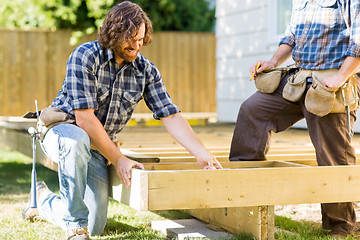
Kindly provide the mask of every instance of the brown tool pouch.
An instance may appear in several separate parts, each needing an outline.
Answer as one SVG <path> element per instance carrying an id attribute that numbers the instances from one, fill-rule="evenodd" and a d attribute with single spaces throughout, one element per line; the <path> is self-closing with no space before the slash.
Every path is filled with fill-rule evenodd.
<path id="1" fill-rule="evenodd" d="M 58 108 L 52 107 L 45 107 L 41 112 L 39 118 L 39 123 L 37 123 L 41 125 L 41 132 L 40 137 L 41 141 L 48 130 L 53 127 L 60 124 L 64 123 L 75 124 L 75 120 L 71 119 L 70 115 Z"/>
<path id="2" fill-rule="evenodd" d="M 358 100 L 357 81 L 355 75 L 349 78 L 347 82 L 341 87 L 337 89 L 333 90 L 326 87 L 321 83 L 323 78 L 331 72 L 318 71 L 313 73 L 313 80 L 312 84 L 307 93 L 305 99 L 305 106 L 308 111 L 312 113 L 321 117 L 326 115 L 330 113 L 346 113 L 346 107 L 348 106 L 350 111 L 354 110 L 358 108 Z M 333 70 L 332 74 L 335 72 Z"/>
<path id="3" fill-rule="evenodd" d="M 306 88 L 306 79 L 311 76 L 311 73 L 307 71 L 301 70 L 295 74 L 289 77 L 285 86 L 284 87 L 283 92 L 282 94 L 284 98 L 290 101 L 295 102 L 300 100 Z"/>
<path id="4" fill-rule="evenodd" d="M 289 69 L 289 67 L 284 67 L 286 68 L 274 68 L 257 74 L 256 78 L 255 79 L 255 85 L 258 90 L 263 93 L 273 93 L 278 87 L 281 80 Z"/>

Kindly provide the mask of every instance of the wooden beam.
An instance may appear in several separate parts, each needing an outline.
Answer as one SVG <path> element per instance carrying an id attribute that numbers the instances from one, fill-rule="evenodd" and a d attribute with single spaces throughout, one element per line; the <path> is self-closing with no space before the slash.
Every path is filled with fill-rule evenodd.
<path id="1" fill-rule="evenodd" d="M 131 183 L 131 187 L 128 189 L 125 187 L 118 176 L 114 167 L 110 165 L 109 169 L 109 173 L 111 177 L 110 184 L 111 188 L 110 195 L 114 199 L 128 205 L 133 208 L 141 211 L 144 210 L 148 210 L 148 176 L 145 171 L 143 171 L 136 169 L 132 169 Z"/>
<path id="2" fill-rule="evenodd" d="M 181 156 L 190 156 L 190 153 L 184 149 L 178 148 L 164 148 L 166 149 L 161 148 L 159 149 L 155 148 L 147 149 L 135 148 L 137 149 L 129 149 L 132 151 L 139 153 L 151 155 L 155 155 L 159 157 L 163 157 L 174 156 L 176 157 Z M 268 155 L 289 154 L 299 154 L 310 153 L 314 154 L 316 150 L 312 147 L 308 147 L 304 148 L 303 147 L 297 148 L 299 147 L 293 148 L 287 148 L 283 147 L 285 148 L 275 149 L 270 149 Z M 223 148 L 207 148 L 213 155 L 222 156 L 228 156 L 230 150 L 227 146 Z"/>
<path id="3" fill-rule="evenodd" d="M 336 167 L 307 167 L 285 168 L 263 168 L 211 170 L 209 171 L 201 170 L 171 171 L 145 171 L 148 175 L 148 187 L 149 210 L 182 209 L 215 208 L 228 207 L 299 204 L 304 203 L 337 202 L 360 201 L 360 192 L 353 189 L 360 189 L 360 166 L 338 166 Z"/>
<path id="4" fill-rule="evenodd" d="M 274 214 L 274 206 L 256 206 L 252 207 L 245 207 L 223 208 L 201 209 L 190 209 L 185 211 L 195 217 L 207 223 L 216 225 L 234 234 L 249 233 L 257 239 L 271 240 L 274 239 L 274 231 L 275 227 Z"/>
<path id="5" fill-rule="evenodd" d="M 283 161 L 294 160 L 298 160 L 311 159 L 315 160 L 316 159 L 315 154 L 307 153 L 301 154 L 303 153 L 299 153 L 297 154 L 283 154 L 271 155 L 267 155 L 267 160 Z M 185 162 L 194 162 L 196 161 L 195 157 L 191 156 L 168 156 L 164 157 L 159 157 L 161 163 L 172 162 L 170 163 L 180 162 L 178 163 Z M 215 155 L 215 158 L 219 161 L 229 161 L 229 159 L 228 155 L 224 156 L 221 156 Z"/>
<path id="6" fill-rule="evenodd" d="M 307 165 L 300 165 L 302 164 L 280 161 L 236 161 L 234 162 L 226 161 L 224 162 L 220 162 L 224 169 L 225 168 L 230 169 L 245 168 L 249 169 L 250 168 L 264 168 L 285 167 L 304 167 Z M 157 164 L 149 163 L 144 163 L 144 166 L 146 170 L 188 170 L 201 169 L 200 165 L 198 163 L 194 162 L 186 162 L 182 163 L 155 163 Z"/>

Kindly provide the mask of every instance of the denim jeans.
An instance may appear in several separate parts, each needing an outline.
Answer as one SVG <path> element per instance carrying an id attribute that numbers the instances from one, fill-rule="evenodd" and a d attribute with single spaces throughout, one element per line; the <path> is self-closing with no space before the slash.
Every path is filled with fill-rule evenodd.
<path id="1" fill-rule="evenodd" d="M 97 151 L 90 149 L 90 141 L 88 136 L 84 130 L 72 124 L 60 124 L 50 129 L 46 134 L 43 140 L 42 145 L 43 150 L 50 159 L 58 164 L 58 173 L 60 190 L 60 194 L 56 194 L 48 190 L 44 191 L 39 199 L 38 206 L 40 217 L 66 230 L 84 227 L 88 227 L 90 235 L 98 235 L 102 234 L 106 223 L 107 215 L 109 187 L 108 178 L 107 160 Z"/>

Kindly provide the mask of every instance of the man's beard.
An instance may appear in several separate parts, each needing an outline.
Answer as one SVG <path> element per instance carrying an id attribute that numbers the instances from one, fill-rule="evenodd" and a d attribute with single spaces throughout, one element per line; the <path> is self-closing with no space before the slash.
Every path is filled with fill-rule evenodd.
<path id="1" fill-rule="evenodd" d="M 122 49 L 118 48 L 113 51 L 119 56 L 117 57 L 119 57 L 125 61 L 127 62 L 131 62 L 135 60 L 137 57 L 139 50 L 138 51 L 137 50 L 135 55 L 129 55 L 127 52 L 127 50 L 133 50 L 129 48 Z"/>

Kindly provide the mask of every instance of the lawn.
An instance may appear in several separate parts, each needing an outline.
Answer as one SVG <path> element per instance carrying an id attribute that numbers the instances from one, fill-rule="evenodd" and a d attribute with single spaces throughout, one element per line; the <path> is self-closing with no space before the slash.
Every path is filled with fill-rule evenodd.
<path id="1" fill-rule="evenodd" d="M 64 231 L 44 221 L 43 222 L 31 223 L 22 219 L 21 214 L 22 209 L 25 203 L 29 198 L 30 181 L 31 177 L 32 159 L 17 152 L 4 150 L 0 150 L 0 207 L 2 210 L 0 214 L 0 239 L 14 239 L 18 240 L 39 239 L 65 239 Z M 166 239 L 166 236 L 150 228 L 151 221 L 165 219 L 178 219 L 189 218 L 192 217 L 180 211 L 174 210 L 170 211 L 144 212 L 139 212 L 111 199 L 109 207 L 107 225 L 106 224 L 104 235 L 91 238 L 95 239 Z M 277 239 L 316 239 L 323 240 L 332 238 L 328 237 L 325 231 L 321 230 L 320 224 L 308 222 L 298 222 L 281 216 L 277 216 L 275 221 L 277 228 L 281 230 L 275 234 Z M 52 191 L 58 192 L 57 173 L 50 170 L 40 165 L 36 166 L 38 180 L 44 180 Z M 245 235 L 235 236 L 231 240 L 240 240 L 253 239 L 252 237 Z M 357 239 L 348 236 L 347 240 Z"/>

